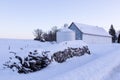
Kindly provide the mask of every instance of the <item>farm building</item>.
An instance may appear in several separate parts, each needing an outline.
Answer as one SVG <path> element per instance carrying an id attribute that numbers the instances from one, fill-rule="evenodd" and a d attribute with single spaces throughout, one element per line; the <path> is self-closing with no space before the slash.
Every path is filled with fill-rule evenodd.
<path id="1" fill-rule="evenodd" d="M 72 30 L 68 29 L 68 26 L 63 25 L 65 26 L 57 32 L 57 42 L 70 41 L 76 40 L 75 39 L 75 32 Z"/>
<path id="2" fill-rule="evenodd" d="M 72 22 L 72 23 L 69 27 L 69 29 L 73 30 L 75 33 L 75 37 L 76 35 L 75 39 L 78 40 L 82 40 L 87 43 L 90 44 L 102 44 L 106 43 L 104 44 L 112 43 L 112 41 L 111 37 L 108 32 L 106 32 L 103 28 L 96 26 L 94 26 L 83 24 Z"/>

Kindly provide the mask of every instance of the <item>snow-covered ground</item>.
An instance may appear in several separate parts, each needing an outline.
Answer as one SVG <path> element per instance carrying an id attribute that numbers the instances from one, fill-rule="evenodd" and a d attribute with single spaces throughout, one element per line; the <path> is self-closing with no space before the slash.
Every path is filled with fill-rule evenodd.
<path id="1" fill-rule="evenodd" d="M 9 56 L 10 56 L 13 55 L 8 52 L 13 51 L 19 54 L 20 55 L 25 56 L 29 53 L 28 52 L 35 50 L 42 51 L 50 51 L 49 55 L 59 50 L 62 50 L 68 47 L 80 47 L 87 44 L 84 43 L 80 41 L 70 42 L 64 42 L 59 44 L 57 43 L 50 43 L 48 42 L 42 43 L 38 41 L 26 40 L 20 40 L 0 39 L 0 79 L 3 80 L 119 80 L 120 78 L 120 44 L 110 44 L 88 45 L 90 50 L 92 54 L 90 55 L 85 54 L 84 56 L 78 57 L 74 57 L 70 59 L 63 63 L 59 63 L 53 62 L 47 67 L 44 69 L 37 72 L 26 74 L 19 74 L 16 72 L 14 72 L 9 69 L 3 69 L 3 63 L 8 60 Z"/>

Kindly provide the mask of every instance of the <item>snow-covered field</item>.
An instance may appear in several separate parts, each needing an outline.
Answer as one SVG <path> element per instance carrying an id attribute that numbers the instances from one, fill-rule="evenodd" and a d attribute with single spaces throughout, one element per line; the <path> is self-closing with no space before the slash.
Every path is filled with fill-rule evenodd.
<path id="1" fill-rule="evenodd" d="M 9 69 L 3 69 L 3 63 L 9 59 L 9 56 L 13 55 L 8 52 L 12 51 L 18 53 L 18 55 L 26 56 L 30 51 L 37 50 L 40 52 L 43 51 L 50 51 L 49 55 L 59 50 L 62 50 L 66 48 L 67 47 L 80 47 L 83 45 L 87 45 L 88 44 L 86 44 L 82 42 L 82 45 L 81 42 L 80 41 L 70 42 L 65 42 L 60 44 L 56 43 L 50 43 L 48 42 L 42 43 L 38 41 L 26 40 L 20 40 L 4 39 L 0 39 L 0 79 L 3 80 L 120 80 L 120 44 L 103 44 L 89 45 L 88 46 L 92 54 L 91 55 L 85 54 L 84 56 L 78 57 L 74 57 L 70 59 L 69 58 L 66 62 L 62 63 L 53 62 L 47 67 L 46 68 L 36 72 L 27 74 L 19 74 L 16 72 L 14 72 Z"/>

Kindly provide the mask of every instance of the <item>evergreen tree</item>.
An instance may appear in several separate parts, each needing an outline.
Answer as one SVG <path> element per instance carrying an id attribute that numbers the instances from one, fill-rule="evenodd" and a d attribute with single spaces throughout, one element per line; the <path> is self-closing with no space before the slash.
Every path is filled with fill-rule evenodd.
<path id="1" fill-rule="evenodd" d="M 120 32 L 118 36 L 117 42 L 120 43 Z"/>
<path id="2" fill-rule="evenodd" d="M 53 39 L 51 40 L 56 41 L 56 36 L 57 30 L 58 32 L 57 26 L 53 26 L 55 27 L 52 27 L 52 34 L 53 38 L 52 36 Z"/>
<path id="3" fill-rule="evenodd" d="M 111 25 L 111 26 L 109 30 L 109 33 L 112 37 L 112 41 L 114 44 L 117 38 L 116 35 L 116 32 L 112 24 Z"/>
<path id="4" fill-rule="evenodd" d="M 53 40 L 52 31 L 49 31 L 48 34 L 48 41 L 53 41 L 52 38 Z"/>

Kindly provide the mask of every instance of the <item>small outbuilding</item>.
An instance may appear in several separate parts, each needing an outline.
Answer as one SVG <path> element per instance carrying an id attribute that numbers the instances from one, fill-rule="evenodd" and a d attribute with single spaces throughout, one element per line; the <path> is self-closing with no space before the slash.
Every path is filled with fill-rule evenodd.
<path id="1" fill-rule="evenodd" d="M 76 40 L 75 39 L 75 32 L 67 28 L 69 27 L 65 26 L 64 28 L 60 29 L 57 33 L 57 42 L 70 41 Z"/>
<path id="2" fill-rule="evenodd" d="M 78 40 L 82 40 L 87 43 L 90 44 L 105 44 L 112 43 L 112 41 L 111 37 L 108 32 L 103 29 L 103 28 L 96 26 L 94 26 L 83 24 L 72 22 L 72 23 L 69 27 L 69 29 L 73 30 L 75 33 L 75 37 L 76 35 L 75 39 Z"/>

